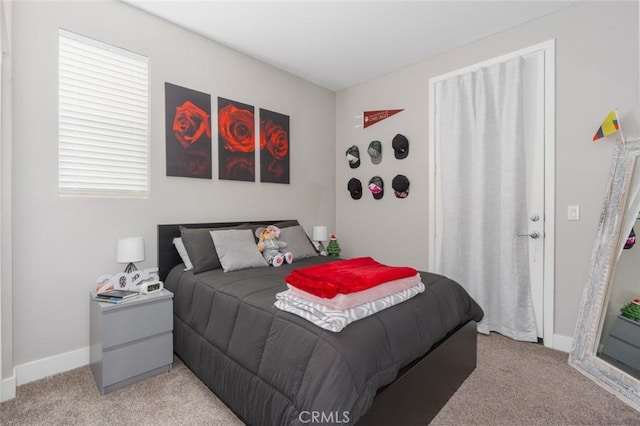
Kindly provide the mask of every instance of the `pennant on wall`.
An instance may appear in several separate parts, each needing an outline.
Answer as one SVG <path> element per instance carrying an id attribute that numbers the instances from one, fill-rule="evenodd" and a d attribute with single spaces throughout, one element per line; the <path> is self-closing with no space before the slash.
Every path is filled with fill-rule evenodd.
<path id="1" fill-rule="evenodd" d="M 374 124 L 394 115 L 404 110 L 405 109 L 393 109 L 391 110 L 384 110 L 368 111 L 364 111 L 363 116 L 363 127 L 366 128 Z"/>
<path id="2" fill-rule="evenodd" d="M 593 138 L 593 142 L 597 140 L 615 133 L 619 130 L 619 123 L 618 119 L 617 110 L 612 110 L 607 116 Z"/>

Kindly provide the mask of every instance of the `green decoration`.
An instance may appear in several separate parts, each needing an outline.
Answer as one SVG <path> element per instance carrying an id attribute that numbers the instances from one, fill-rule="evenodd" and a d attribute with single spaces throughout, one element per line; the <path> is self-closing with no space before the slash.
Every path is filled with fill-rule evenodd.
<path id="1" fill-rule="evenodd" d="M 628 304 L 624 306 L 621 310 L 621 315 L 629 319 L 640 322 L 640 304 L 635 303 L 633 302 L 629 302 Z"/>
<path id="2" fill-rule="evenodd" d="M 330 240 L 327 247 L 327 254 L 330 256 L 339 256 L 339 254 L 341 250 L 336 238 L 335 234 L 331 234 L 330 236 Z"/>

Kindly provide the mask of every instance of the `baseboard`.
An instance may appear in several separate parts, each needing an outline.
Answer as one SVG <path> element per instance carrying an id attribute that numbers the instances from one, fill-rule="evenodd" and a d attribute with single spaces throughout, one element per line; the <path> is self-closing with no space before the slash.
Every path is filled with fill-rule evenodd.
<path id="1" fill-rule="evenodd" d="M 560 351 L 569 353 L 572 349 L 574 338 L 557 334 L 554 334 L 553 339 L 553 348 Z"/>
<path id="2" fill-rule="evenodd" d="M 14 375 L 8 378 L 2 379 L 1 383 L 0 396 L 0 402 L 8 401 L 9 400 L 15 398 L 16 394 L 16 387 L 15 372 Z"/>
<path id="3" fill-rule="evenodd" d="M 68 371 L 89 364 L 90 354 L 88 345 L 87 347 L 61 354 L 55 356 L 34 361 L 19 365 L 15 367 L 15 371 L 16 385 L 18 386 L 53 375 Z"/>

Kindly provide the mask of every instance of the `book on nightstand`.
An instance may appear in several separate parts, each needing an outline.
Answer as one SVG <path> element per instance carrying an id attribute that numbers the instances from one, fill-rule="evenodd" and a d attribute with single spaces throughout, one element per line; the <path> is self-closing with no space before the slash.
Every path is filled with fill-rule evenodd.
<path id="1" fill-rule="evenodd" d="M 93 299 L 97 301 L 111 303 L 119 303 L 130 299 L 135 297 L 139 295 L 139 292 L 132 291 L 126 290 L 111 290 L 104 292 L 98 293 L 94 295 Z"/>

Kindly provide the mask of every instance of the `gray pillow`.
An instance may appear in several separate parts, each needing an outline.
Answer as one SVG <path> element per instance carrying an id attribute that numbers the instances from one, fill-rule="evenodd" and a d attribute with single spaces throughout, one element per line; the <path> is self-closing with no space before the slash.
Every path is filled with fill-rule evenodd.
<path id="1" fill-rule="evenodd" d="M 298 225 L 284 228 L 281 229 L 278 240 L 287 243 L 287 247 L 281 251 L 290 251 L 293 255 L 293 261 L 310 257 L 314 257 L 318 255 L 314 247 L 302 227 Z"/>
<path id="2" fill-rule="evenodd" d="M 209 232 L 213 230 L 236 229 L 248 229 L 248 224 L 244 224 L 233 227 L 219 228 L 191 228 L 180 226 L 181 238 L 190 259 L 193 265 L 193 272 L 197 273 L 220 268 L 221 264 L 210 234 Z"/>
<path id="3" fill-rule="evenodd" d="M 214 230 L 210 231 L 210 235 L 216 249 L 222 269 L 226 272 L 249 268 L 267 266 L 267 263 L 256 245 L 251 229 L 232 229 L 228 230 Z"/>
<path id="4" fill-rule="evenodd" d="M 296 220 L 290 220 L 286 221 L 283 221 L 272 224 L 280 229 L 282 229 L 293 226 L 298 226 L 300 223 Z M 249 224 L 254 234 L 255 239 L 256 243 L 258 242 L 258 238 L 255 234 L 256 230 L 262 227 L 266 227 L 269 225 L 265 224 L 261 224 L 254 223 L 250 224 Z"/>

